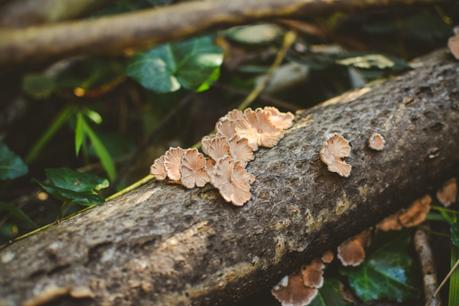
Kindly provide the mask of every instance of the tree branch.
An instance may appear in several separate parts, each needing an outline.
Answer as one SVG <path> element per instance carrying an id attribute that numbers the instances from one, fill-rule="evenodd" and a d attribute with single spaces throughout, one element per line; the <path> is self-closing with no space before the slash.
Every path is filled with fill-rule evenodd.
<path id="1" fill-rule="evenodd" d="M 305 263 L 406 205 L 445 179 L 458 174 L 459 160 L 459 81 L 457 74 L 459 63 L 443 50 L 418 61 L 414 70 L 401 77 L 354 91 L 297 114 L 294 125 L 275 148 L 258 150 L 255 160 L 249 164 L 248 170 L 257 177 L 252 189 L 252 198 L 243 208 L 235 208 L 224 202 L 218 193 L 209 187 L 190 190 L 162 182 L 152 182 L 121 197 L 30 235 L 0 250 L 0 305 L 42 305 L 53 300 L 55 305 L 206 305 L 230 304 L 256 290 L 267 290 L 282 278 Z M 318 156 L 324 140 L 331 132 L 339 132 L 352 142 L 352 154 L 347 160 L 353 167 L 349 178 L 343 178 L 328 171 Z M 384 135 L 387 144 L 381 153 L 368 149 L 368 137 L 376 131 Z"/>
<path id="2" fill-rule="evenodd" d="M 271 18 L 298 16 L 311 16 L 339 11 L 348 11 L 398 5 L 426 4 L 444 2 L 440 0 L 230 0 L 209 0 L 182 3 L 170 6 L 107 17 L 26 28 L 22 29 L 0 30 L 0 66 L 11 66 L 17 64 L 61 58 L 66 56 L 84 53 L 114 53 L 129 47 L 144 47 L 191 36 L 218 27 L 248 23 Z"/>

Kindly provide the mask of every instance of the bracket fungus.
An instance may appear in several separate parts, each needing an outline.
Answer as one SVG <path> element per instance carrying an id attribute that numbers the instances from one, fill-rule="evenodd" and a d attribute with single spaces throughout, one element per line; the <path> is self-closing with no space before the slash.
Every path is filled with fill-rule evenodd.
<path id="1" fill-rule="evenodd" d="M 401 210 L 385 218 L 376 225 L 376 228 L 381 231 L 389 231 L 400 230 L 403 228 L 407 228 L 416 226 L 420 224 L 425 221 L 429 212 L 432 199 L 429 195 L 426 195 L 421 198 L 414 201 L 407 209 Z"/>
<path id="2" fill-rule="evenodd" d="M 429 195 L 426 195 L 421 198 L 416 200 L 404 211 L 400 213 L 399 218 L 400 224 L 404 227 L 413 227 L 418 225 L 425 221 L 430 210 L 430 205 L 432 200 Z"/>
<path id="3" fill-rule="evenodd" d="M 318 293 L 318 289 L 305 286 L 304 283 L 303 278 L 301 273 L 296 273 L 285 277 L 273 288 L 271 292 L 274 297 L 280 302 L 282 306 L 304 306 L 310 304 L 315 297 L 316 297 Z"/>
<path id="4" fill-rule="evenodd" d="M 292 113 L 283 113 L 273 107 L 248 109 L 243 112 L 239 110 L 233 110 L 218 120 L 216 124 L 216 135 L 206 136 L 202 139 L 202 152 L 211 158 L 207 158 L 196 149 L 169 148 L 164 155 L 156 159 L 150 168 L 150 172 L 156 179 L 161 180 L 168 178 L 173 181 L 180 183 L 187 188 L 202 187 L 208 182 L 218 189 L 223 198 L 227 201 L 237 206 L 242 206 L 250 200 L 251 196 L 250 189 L 256 178 L 245 170 L 246 164 L 255 158 L 254 153 L 259 147 L 274 147 L 284 134 L 283 130 L 292 126 L 294 117 Z"/>
<path id="5" fill-rule="evenodd" d="M 344 177 L 349 177 L 352 168 L 353 167 L 341 159 L 350 156 L 351 148 L 348 141 L 341 135 L 334 132 L 324 143 L 320 151 L 320 157 L 321 161 L 327 165 L 329 171 L 334 172 Z"/>
<path id="6" fill-rule="evenodd" d="M 183 154 L 180 171 L 181 173 L 181 181 L 184 186 L 188 188 L 201 187 L 205 186 L 210 180 L 209 176 L 206 169 L 206 159 L 202 153 L 199 153 L 197 149 L 187 149 Z"/>
<path id="7" fill-rule="evenodd" d="M 175 148 L 171 148 L 167 151 L 166 152 L 164 156 L 164 165 L 167 173 L 167 177 L 172 180 L 175 181 L 180 181 L 181 177 L 181 173 L 180 171 L 181 167 L 181 163 L 184 152 L 184 149 L 180 148 L 181 147 L 177 147 Z"/>
<path id="8" fill-rule="evenodd" d="M 381 134 L 377 133 L 373 133 L 370 137 L 368 141 L 368 144 L 370 148 L 376 151 L 382 151 L 384 148 L 385 144 L 385 140 L 383 136 Z"/>
<path id="9" fill-rule="evenodd" d="M 305 266 L 301 269 L 301 272 L 305 286 L 313 288 L 321 288 L 323 285 L 324 280 L 323 275 L 325 267 L 325 266 L 321 259 L 314 259 L 312 262 Z"/>
<path id="10" fill-rule="evenodd" d="M 334 254 L 331 250 L 327 250 L 329 251 L 324 252 L 321 258 L 321 259 L 324 264 L 328 264 L 332 262 L 334 258 Z"/>
<path id="11" fill-rule="evenodd" d="M 164 180 L 167 176 L 167 172 L 165 168 L 164 161 L 164 154 L 154 161 L 155 162 L 151 165 L 150 172 L 156 179 L 160 180 Z"/>
<path id="12" fill-rule="evenodd" d="M 452 204 L 456 202 L 457 198 L 457 182 L 456 178 L 451 178 L 437 191 L 436 196 L 438 200 L 443 206 L 448 207 Z"/>
<path id="13" fill-rule="evenodd" d="M 371 230 L 366 230 L 347 240 L 339 245 L 337 249 L 337 256 L 343 266 L 351 266 L 355 267 L 359 265 L 364 261 L 365 257 L 365 248 L 369 243 L 370 238 L 371 234 Z"/>

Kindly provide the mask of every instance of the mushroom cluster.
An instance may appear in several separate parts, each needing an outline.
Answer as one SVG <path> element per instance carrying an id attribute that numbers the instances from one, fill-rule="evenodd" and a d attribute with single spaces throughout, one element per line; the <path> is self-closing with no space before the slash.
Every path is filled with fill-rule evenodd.
<path id="1" fill-rule="evenodd" d="M 313 260 L 306 266 L 302 267 L 300 271 L 284 277 L 271 291 L 273 296 L 284 306 L 302 306 L 310 304 L 317 295 L 319 289 L 323 286 L 324 280 L 323 276 L 326 265 L 333 261 L 334 255 L 331 251 L 326 251 L 321 258 L 317 258 Z"/>
<path id="2" fill-rule="evenodd" d="M 209 182 L 218 189 L 223 198 L 227 201 L 237 206 L 242 206 L 251 199 L 250 188 L 256 177 L 246 171 L 247 164 L 254 159 L 254 152 L 260 147 L 270 148 L 276 145 L 284 135 L 284 130 L 292 126 L 294 117 L 292 113 L 284 113 L 273 107 L 266 107 L 253 110 L 249 108 L 244 111 L 233 110 L 217 121 L 215 134 L 202 138 L 202 153 L 195 149 L 170 148 L 164 155 L 155 160 L 151 167 L 150 172 L 158 180 L 168 179 L 173 182 L 181 184 L 187 188 L 202 187 Z"/>
<path id="3" fill-rule="evenodd" d="M 414 227 L 420 224 L 425 221 L 430 210 L 431 206 L 432 198 L 428 195 L 426 195 L 421 198 L 416 200 L 406 209 L 397 212 L 385 218 L 377 224 L 376 228 L 381 231 L 387 231 L 400 230 L 403 228 L 407 228 Z"/>

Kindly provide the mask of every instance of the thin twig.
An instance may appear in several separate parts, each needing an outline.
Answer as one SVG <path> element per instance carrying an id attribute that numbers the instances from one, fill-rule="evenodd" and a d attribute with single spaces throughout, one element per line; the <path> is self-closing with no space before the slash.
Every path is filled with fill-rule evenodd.
<path id="1" fill-rule="evenodd" d="M 148 47 L 169 41 L 186 38 L 218 27 L 242 24 L 269 19 L 283 18 L 295 16 L 314 16 L 328 14 L 337 11 L 349 11 L 387 6 L 442 3 L 446 0 L 230 0 L 215 0 L 211 1 L 195 1 L 111 16 L 75 21 L 62 22 L 52 25 L 35 26 L 22 29 L 14 29 L 2 30 L 0 34 L 0 66 L 14 67 L 18 64 L 33 61 L 43 61 L 65 57 L 77 54 L 110 54 L 134 47 Z"/>
<path id="2" fill-rule="evenodd" d="M 422 229 L 418 229 L 415 233 L 414 238 L 414 242 L 416 251 L 418 255 L 422 270 L 423 278 L 425 301 L 426 301 L 425 306 L 441 306 L 441 301 L 439 297 L 436 297 L 434 293 L 438 283 L 434 259 L 431 247 L 429 243 L 429 239 L 427 233 Z"/>
<path id="3" fill-rule="evenodd" d="M 435 296 L 437 296 L 442 287 L 444 286 L 455 270 L 458 268 L 459 264 L 459 260 L 456 261 L 456 262 L 445 277 L 442 281 L 437 289 L 435 290 L 434 295 Z"/>

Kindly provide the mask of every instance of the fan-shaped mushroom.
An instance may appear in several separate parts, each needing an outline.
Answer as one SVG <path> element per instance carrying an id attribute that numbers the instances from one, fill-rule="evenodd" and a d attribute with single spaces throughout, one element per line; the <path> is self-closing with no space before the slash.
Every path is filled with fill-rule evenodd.
<path id="1" fill-rule="evenodd" d="M 230 154 L 230 148 L 228 142 L 227 137 L 223 136 L 207 136 L 202 139 L 202 149 L 204 153 L 211 157 L 215 161 Z"/>
<path id="2" fill-rule="evenodd" d="M 154 176 L 157 180 L 164 180 L 167 176 L 167 172 L 164 163 L 164 155 L 162 155 L 154 161 L 150 168 L 150 174 Z"/>
<path id="3" fill-rule="evenodd" d="M 187 149 L 184 153 L 182 158 L 181 169 L 181 184 L 188 188 L 203 187 L 210 180 L 209 176 L 206 170 L 206 160 L 203 154 L 199 153 L 197 149 Z"/>
<path id="4" fill-rule="evenodd" d="M 436 196 L 439 202 L 446 207 L 448 207 L 452 204 L 456 202 L 457 198 L 457 182 L 456 178 L 451 178 L 437 191 Z"/>
<path id="5" fill-rule="evenodd" d="M 376 227 L 378 230 L 386 232 L 387 231 L 397 230 L 401 230 L 403 228 L 401 224 L 400 225 L 399 217 L 400 213 L 398 212 L 396 213 L 391 215 L 385 218 L 376 225 Z"/>
<path id="6" fill-rule="evenodd" d="M 368 141 L 368 144 L 371 149 L 378 151 L 382 151 L 384 148 L 385 144 L 385 140 L 383 136 L 381 134 L 377 133 L 373 133 L 370 137 Z"/>
<path id="7" fill-rule="evenodd" d="M 268 120 L 277 128 L 282 130 L 287 129 L 291 127 L 293 123 L 294 116 L 293 114 L 289 112 L 285 113 L 280 112 L 277 108 L 273 107 L 265 107 L 263 110 L 269 114 Z"/>
<path id="8" fill-rule="evenodd" d="M 365 230 L 357 235 L 339 245 L 337 251 L 337 257 L 341 262 L 343 266 L 354 266 L 354 267 L 359 265 L 364 261 L 365 257 L 365 248 L 368 244 L 371 232 L 369 230 Z"/>
<path id="9" fill-rule="evenodd" d="M 167 151 L 166 152 L 164 156 L 164 164 L 167 174 L 167 175 L 171 180 L 178 181 L 181 179 L 181 173 L 180 171 L 181 167 L 181 163 L 184 152 L 183 148 L 177 147 L 175 148 L 171 148 Z"/>
<path id="10" fill-rule="evenodd" d="M 220 192 L 220 193 L 225 200 L 232 203 L 237 206 L 241 206 L 250 200 L 251 196 L 250 191 L 250 184 L 253 180 L 253 176 L 249 174 L 241 164 L 240 162 L 234 162 L 230 156 L 226 156 L 217 161 L 210 176 L 211 182 Z"/>
<path id="11" fill-rule="evenodd" d="M 315 288 L 306 287 L 304 284 L 303 278 L 300 272 L 289 276 L 286 276 L 281 280 L 279 284 L 274 287 L 271 292 L 274 297 L 284 306 L 304 306 L 309 304 L 317 296 L 318 290 Z"/>
<path id="12" fill-rule="evenodd" d="M 237 136 L 235 136 L 229 140 L 229 147 L 230 153 L 234 161 L 238 161 L 240 162 L 242 166 L 246 166 L 248 162 L 254 159 L 254 156 L 252 148 L 248 145 L 248 140 L 244 138 L 240 138 Z"/>
<path id="13" fill-rule="evenodd" d="M 322 254 L 321 259 L 324 264 L 328 264 L 332 262 L 334 258 L 334 253 L 330 250 L 328 250 Z"/>
<path id="14" fill-rule="evenodd" d="M 246 109 L 244 112 L 244 116 L 251 127 L 236 127 L 236 134 L 242 138 L 247 138 L 250 144 L 255 143 L 259 146 L 267 147 L 270 148 L 276 145 L 283 135 L 282 131 L 274 126 L 269 119 L 270 115 L 268 112 L 265 112 L 261 109 L 256 109 L 255 111 L 251 109 Z"/>
<path id="15" fill-rule="evenodd" d="M 340 176 L 347 177 L 349 176 L 352 168 L 352 166 L 343 161 L 342 162 L 342 158 L 348 157 L 350 154 L 351 148 L 348 141 L 342 136 L 334 132 L 324 143 L 320 152 L 320 158 L 327 166 L 329 171 L 338 173 Z"/>
<path id="16" fill-rule="evenodd" d="M 305 286 L 313 288 L 321 288 L 323 284 L 324 279 L 323 276 L 323 271 L 325 267 L 326 266 L 322 263 L 321 259 L 314 259 L 312 262 L 302 268 L 301 272 Z"/>
<path id="17" fill-rule="evenodd" d="M 425 221 L 430 210 L 430 205 L 432 200 L 429 195 L 426 195 L 421 198 L 414 201 L 404 212 L 400 213 L 399 218 L 400 224 L 404 227 L 413 227 L 418 225 Z"/>

